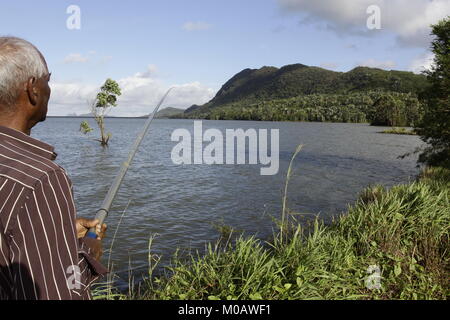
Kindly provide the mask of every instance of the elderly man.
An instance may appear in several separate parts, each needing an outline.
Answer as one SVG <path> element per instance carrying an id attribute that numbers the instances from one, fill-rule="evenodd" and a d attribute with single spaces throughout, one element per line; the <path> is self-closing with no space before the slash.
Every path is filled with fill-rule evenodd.
<path id="1" fill-rule="evenodd" d="M 77 219 L 73 198 L 71 183 L 64 170 L 52 161 L 57 157 L 52 146 L 30 137 L 31 128 L 46 119 L 47 107 L 51 91 L 49 87 L 50 75 L 44 57 L 33 45 L 24 40 L 11 37 L 0 37 L 0 299 L 90 299 L 90 284 L 100 276 L 105 274 L 106 270 L 98 261 L 101 254 L 101 240 L 107 226 L 100 226 L 96 220 Z M 95 239 L 85 237 L 87 230 L 96 226 L 99 237 Z"/>

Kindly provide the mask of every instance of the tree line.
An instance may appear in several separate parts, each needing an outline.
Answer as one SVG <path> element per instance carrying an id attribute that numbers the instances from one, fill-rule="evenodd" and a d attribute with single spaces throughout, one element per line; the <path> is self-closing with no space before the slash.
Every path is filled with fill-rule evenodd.
<path id="1" fill-rule="evenodd" d="M 319 94 L 303 95 L 290 98 L 248 103 L 244 101 L 232 103 L 218 107 L 205 109 L 200 109 L 190 113 L 186 113 L 181 117 L 190 118 L 216 120 L 242 120 L 265 121 L 301 121 L 324 122 L 363 123 L 370 123 L 374 125 L 395 126 L 413 126 L 421 117 L 422 106 L 417 96 L 412 93 L 403 93 L 378 91 L 344 94 Z"/>

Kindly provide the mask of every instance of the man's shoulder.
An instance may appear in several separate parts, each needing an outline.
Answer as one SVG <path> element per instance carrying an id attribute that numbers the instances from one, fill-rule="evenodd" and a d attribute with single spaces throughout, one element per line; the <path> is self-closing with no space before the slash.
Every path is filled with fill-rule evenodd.
<path id="1" fill-rule="evenodd" d="M 26 151 L 18 148 L 13 145 L 9 145 L 6 143 L 0 142 L 0 176 L 14 181 L 30 189 L 34 189 L 37 184 L 47 179 L 54 175 L 62 175 L 66 176 L 65 170 L 57 164 L 50 160 L 43 157 L 40 157 Z"/>

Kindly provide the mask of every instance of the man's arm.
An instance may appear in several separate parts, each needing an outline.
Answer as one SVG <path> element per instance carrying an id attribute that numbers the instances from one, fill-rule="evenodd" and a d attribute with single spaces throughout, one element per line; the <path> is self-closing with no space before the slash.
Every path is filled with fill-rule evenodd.
<path id="1" fill-rule="evenodd" d="M 93 258 L 89 243 L 83 239 L 78 239 L 76 229 L 76 214 L 69 180 L 63 170 L 56 170 L 46 174 L 34 186 L 34 190 L 27 191 L 23 204 L 19 209 L 15 222 L 10 233 L 12 241 L 13 261 L 15 280 L 16 293 L 20 299 L 90 299 L 89 286 L 93 281 L 106 272 L 105 268 Z"/>

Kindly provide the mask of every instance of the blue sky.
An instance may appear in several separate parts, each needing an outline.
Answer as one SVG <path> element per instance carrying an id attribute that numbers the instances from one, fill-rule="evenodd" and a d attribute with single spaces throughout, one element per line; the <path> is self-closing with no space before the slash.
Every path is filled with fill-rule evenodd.
<path id="1" fill-rule="evenodd" d="M 144 115 L 169 86 L 176 85 L 178 89 L 168 101 L 168 105 L 184 108 L 208 101 L 230 77 L 245 68 L 257 68 L 267 65 L 279 67 L 294 63 L 320 66 L 338 71 L 348 71 L 358 65 L 366 65 L 380 68 L 418 71 L 420 66 L 429 63 L 428 43 L 429 23 L 434 23 L 442 16 L 450 13 L 450 0 L 409 0 L 410 9 L 405 10 L 405 0 L 351 0 L 239 0 L 182 0 L 76 1 L 33 0 L 0 1 L 0 34 L 22 37 L 35 44 L 43 53 L 53 74 L 52 83 L 53 96 L 50 105 L 50 114 L 57 115 L 87 112 L 86 100 L 95 95 L 96 88 L 108 77 L 118 80 L 124 90 L 122 101 L 125 107 L 114 111 L 116 115 Z M 382 30 L 368 30 L 364 23 L 369 15 L 364 11 L 370 3 L 380 3 Z M 81 30 L 69 30 L 65 24 L 70 15 L 65 12 L 70 5 L 77 5 L 81 10 Z"/>

